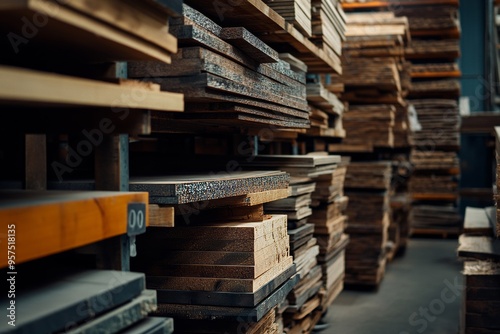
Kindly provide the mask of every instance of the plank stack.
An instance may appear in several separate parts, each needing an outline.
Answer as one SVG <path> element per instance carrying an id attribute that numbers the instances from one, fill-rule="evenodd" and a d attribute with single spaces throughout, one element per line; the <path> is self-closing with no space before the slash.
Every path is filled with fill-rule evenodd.
<path id="1" fill-rule="evenodd" d="M 148 330 L 156 330 L 162 333 L 173 333 L 173 319 L 147 317 L 157 308 L 156 291 L 146 290 L 144 274 L 111 270 L 83 269 L 74 264 L 79 258 L 75 250 L 84 246 L 96 246 L 109 238 L 125 236 L 130 232 L 131 215 L 142 216 L 140 223 L 144 230 L 148 222 L 147 193 L 90 191 L 78 192 L 9 190 L 0 192 L 0 225 L 11 234 L 10 247 L 7 242 L 2 243 L 2 251 L 9 252 L 16 257 L 5 258 L 0 263 L 0 267 L 8 270 L 11 284 L 24 287 L 15 291 L 15 307 L 28 311 L 24 317 L 11 317 L 12 323 L 4 322 L 0 325 L 1 333 L 31 333 L 35 332 L 58 333 L 106 332 L 110 328 L 125 333 L 149 333 Z M 0 304 L 8 310 L 12 304 L 6 293 Z M 18 271 L 37 274 L 16 277 Z M 53 267 L 56 262 L 58 270 L 46 270 Z"/>
<path id="2" fill-rule="evenodd" d="M 460 29 L 458 15 L 459 8 L 458 1 L 452 1 L 447 4 L 435 4 L 403 3 L 394 11 L 396 15 L 408 17 L 412 39 L 412 43 L 406 50 L 406 58 L 412 61 L 412 86 L 409 96 L 409 103 L 414 106 L 422 130 L 411 133 L 410 142 L 413 148 L 411 161 L 415 164 L 410 189 L 414 203 L 411 216 L 413 233 L 430 234 L 459 234 L 460 218 L 457 212 L 459 168 L 457 152 L 460 146 L 460 120 L 458 104 L 461 89 L 459 79 L 461 74 L 456 60 L 460 57 Z M 436 219 L 429 219 L 429 214 L 435 214 Z"/>
<path id="3" fill-rule="evenodd" d="M 464 300 L 461 313 L 461 333 L 494 333 L 500 331 L 500 325 L 497 306 L 500 301 L 499 293 L 500 289 L 499 281 L 500 275 L 500 243 L 495 232 L 497 222 L 494 208 L 475 208 L 467 207 L 464 222 L 464 232 L 459 239 L 458 255 L 464 262 L 464 268 L 463 272 L 464 278 Z"/>
<path id="4" fill-rule="evenodd" d="M 160 91 L 159 86 L 146 84 L 130 80 L 116 78 L 120 67 L 111 62 L 135 60 L 140 61 L 154 60 L 168 64 L 177 49 L 177 39 L 168 31 L 167 18 L 178 15 L 177 1 L 166 4 L 154 1 L 145 1 L 138 4 L 123 4 L 119 1 L 66 1 L 62 3 L 38 0 L 26 2 L 17 0 L 2 4 L 0 9 L 1 31 L 12 37 L 2 40 L 3 53 L 0 57 L 1 89 L 0 100 L 27 108 L 21 113 L 6 116 L 6 122 L 19 124 L 27 131 L 68 131 L 85 125 L 99 128 L 98 120 L 108 118 L 114 122 L 114 128 L 121 127 L 120 133 L 150 134 L 150 120 L 147 110 L 153 110 L 162 114 L 166 111 L 183 111 L 183 96 Z M 29 40 L 24 38 L 26 26 L 22 22 L 21 17 L 40 17 L 50 20 L 50 25 L 42 19 L 43 29 L 39 29 L 30 23 L 36 37 Z M 128 108 L 127 122 L 119 121 L 117 116 L 119 108 Z M 131 97 L 141 95 L 140 104 Z M 75 113 L 68 113 L 67 107 L 72 107 Z"/>
<path id="5" fill-rule="evenodd" d="M 350 241 L 346 250 L 346 284 L 357 286 L 362 285 L 374 287 L 379 285 L 385 273 L 386 257 L 386 247 L 388 239 L 388 231 L 391 218 L 389 189 L 391 181 L 392 167 L 391 162 L 351 162 L 348 167 L 345 183 L 346 194 L 349 198 L 349 205 L 346 213 L 349 218 L 349 224 L 346 231 L 349 235 Z"/>
<path id="6" fill-rule="evenodd" d="M 261 127 L 265 125 L 288 128 L 309 128 L 309 111 L 306 98 L 305 75 L 291 70 L 287 62 L 280 60 L 277 52 L 243 27 L 222 27 L 191 7 L 183 5 L 183 17 L 170 21 L 170 29 L 178 39 L 180 47 L 178 52 L 172 59 L 172 67 L 154 62 L 129 64 L 129 76 L 159 83 L 162 89 L 184 93 L 186 104 L 184 115 L 171 115 L 171 119 L 166 119 L 163 126 L 152 131 L 177 131 L 184 128 L 188 131 L 224 126 L 236 126 Z"/>
<path id="7" fill-rule="evenodd" d="M 347 223 L 347 219 L 346 212 L 349 199 L 344 194 L 344 185 L 347 169 L 347 161 L 344 160 L 334 172 L 329 174 L 320 176 L 315 179 L 316 183 L 316 189 L 312 196 L 313 214 L 309 221 L 314 224 L 314 235 L 318 242 L 319 248 L 318 262 L 321 266 L 323 274 L 323 283 L 324 295 L 321 306 L 322 312 L 326 311 L 343 289 L 345 270 L 345 249 L 349 241 L 348 236 L 344 233 Z"/>
<path id="8" fill-rule="evenodd" d="M 282 16 L 286 21 L 291 23 L 306 37 L 312 37 L 312 23 L 311 25 L 312 15 L 311 0 L 264 0 L 265 3 L 272 9 Z"/>
<path id="9" fill-rule="evenodd" d="M 335 152 L 370 152 L 377 148 L 384 148 L 403 147 L 407 146 L 407 105 L 404 99 L 410 87 L 410 68 L 404 57 L 404 49 L 409 41 L 408 21 L 404 18 L 396 18 L 392 13 L 384 12 L 380 13 L 347 13 L 347 38 L 343 50 L 343 74 L 341 78 L 346 90 L 342 95 L 342 100 L 349 102 L 350 112 L 343 117 L 343 121 L 347 136 L 340 145 L 331 145 L 329 149 Z M 362 138 L 357 134 L 363 133 Z"/>
<path id="10" fill-rule="evenodd" d="M 327 54 L 336 54 L 337 56 L 341 56 L 342 50 L 342 43 L 345 39 L 346 27 L 346 20 L 345 15 L 341 6 L 337 1 L 317 0 L 311 0 L 312 10 L 312 30 L 313 36 L 312 40 L 319 46 L 325 50 Z"/>
<path id="11" fill-rule="evenodd" d="M 271 171 L 266 172 L 249 172 L 219 173 L 215 175 L 183 175 L 160 178 L 133 179 L 130 188 L 144 189 L 150 193 L 150 203 L 165 207 L 172 207 L 175 214 L 174 224 L 166 222 L 157 225 L 136 241 L 140 251 L 132 264 L 135 269 L 145 272 L 148 288 L 158 290 L 158 314 L 174 317 L 178 332 L 210 332 L 237 331 L 244 322 L 245 333 L 269 332 L 274 333 L 279 329 L 275 311 L 299 280 L 290 252 L 290 239 L 287 233 L 287 215 L 264 215 L 263 203 L 288 197 L 288 173 Z"/>
<path id="12" fill-rule="evenodd" d="M 288 296 L 289 304 L 284 313 L 284 325 L 291 331 L 310 332 L 333 301 L 343 289 L 344 263 L 344 250 L 348 240 L 343 234 L 346 217 L 341 213 L 346 209 L 347 199 L 343 194 L 343 183 L 346 171 L 345 167 L 339 167 L 341 160 L 340 156 L 316 155 L 301 156 L 271 156 L 261 155 L 254 157 L 253 161 L 248 164 L 258 168 L 276 168 L 289 172 L 292 176 L 291 186 L 292 194 L 289 198 L 268 204 L 265 208 L 268 213 L 276 213 L 278 207 L 291 218 L 289 225 L 290 247 L 297 269 L 301 276 L 301 280 Z M 307 208 L 307 215 L 296 216 L 296 208 L 301 206 Z M 304 196 L 303 204 L 298 204 Z M 310 205 L 314 206 L 312 213 Z"/>

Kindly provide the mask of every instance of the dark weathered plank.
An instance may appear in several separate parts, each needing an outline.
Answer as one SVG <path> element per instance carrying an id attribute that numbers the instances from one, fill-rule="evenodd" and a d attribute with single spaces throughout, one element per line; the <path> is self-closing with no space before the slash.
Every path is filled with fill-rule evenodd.
<path id="1" fill-rule="evenodd" d="M 284 271 L 254 293 L 236 292 L 213 292 L 191 291 L 167 290 L 158 290 L 158 303 L 175 304 L 198 305 L 226 306 L 231 307 L 254 307 L 290 278 L 296 271 L 295 264 Z"/>
<path id="2" fill-rule="evenodd" d="M 254 308 L 244 308 L 190 305 L 170 304 L 158 304 L 158 310 L 154 313 L 161 315 L 171 316 L 176 318 L 198 320 L 235 320 L 243 318 L 253 322 L 257 322 L 265 316 L 267 312 L 283 301 L 291 290 L 298 282 L 299 276 L 295 275 Z"/>
<path id="3" fill-rule="evenodd" d="M 42 332 L 51 333 L 64 330 L 68 324 L 84 321 L 137 297 L 145 287 L 144 274 L 125 272 L 94 270 L 90 270 L 63 277 L 46 285 L 31 289 L 23 289 L 16 292 L 16 307 L 27 312 L 16 320 L 16 326 L 12 327 L 5 321 L 0 324 L 0 332 L 5 333 L 29 333 Z M 9 301 L 6 296 L 1 302 L 2 308 L 7 309 Z"/>

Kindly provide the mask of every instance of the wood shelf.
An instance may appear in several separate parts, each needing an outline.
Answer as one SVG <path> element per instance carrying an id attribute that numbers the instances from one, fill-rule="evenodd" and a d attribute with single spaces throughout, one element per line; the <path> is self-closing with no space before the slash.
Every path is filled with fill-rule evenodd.
<path id="1" fill-rule="evenodd" d="M 5 30 L 23 37 L 23 30 L 22 17 L 30 18 L 35 17 L 40 13 L 50 16 L 50 24 L 44 24 L 42 28 L 36 30 L 36 38 L 29 39 L 29 43 L 22 43 L 15 48 L 10 45 L 1 56 L 14 59 L 18 56 L 31 57 L 32 51 L 37 53 L 37 57 L 61 57 L 66 59 L 70 55 L 79 59 L 105 61 L 152 60 L 157 60 L 170 63 L 170 55 L 177 51 L 176 39 L 166 31 L 168 15 L 160 10 L 154 10 L 151 4 L 140 5 L 113 0 L 104 2 L 94 0 L 85 2 L 73 0 L 61 2 L 38 0 L 13 0 L 0 2 L 0 15 L 1 25 Z"/>
<path id="2" fill-rule="evenodd" d="M 206 1 L 198 0 L 187 0 L 186 3 L 206 15 L 211 19 L 223 26 L 227 27 L 234 26 L 243 26 L 264 41 L 272 46 L 283 46 L 294 50 L 293 55 L 308 65 L 308 71 L 312 73 L 336 73 L 341 74 L 342 70 L 339 56 L 335 54 L 331 54 L 318 47 L 295 28 L 291 23 L 287 23 L 285 19 L 260 0 L 248 0 L 236 2 L 232 0 L 219 0 L 217 5 L 207 6 Z M 286 49 L 281 52 L 288 52 Z"/>
<path id="3" fill-rule="evenodd" d="M 128 203 L 142 203 L 146 205 L 145 218 L 146 226 L 149 220 L 147 207 L 148 193 L 84 191 L 86 192 L 48 191 L 0 191 L 0 225 L 5 236 L 1 245 L 2 251 L 7 254 L 7 231 L 12 229 L 12 225 L 15 225 L 15 261 L 16 265 L 21 263 L 61 252 L 127 233 L 128 215 Z M 0 259 L 0 268 L 7 267 L 7 255 Z"/>

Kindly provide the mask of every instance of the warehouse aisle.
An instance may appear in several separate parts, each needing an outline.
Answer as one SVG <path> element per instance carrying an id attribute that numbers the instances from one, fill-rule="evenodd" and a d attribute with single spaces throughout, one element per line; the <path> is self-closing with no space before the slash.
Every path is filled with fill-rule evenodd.
<path id="1" fill-rule="evenodd" d="M 332 333 L 353 334 L 411 334 L 416 333 L 437 334 L 458 333 L 459 325 L 459 313 L 462 295 L 461 263 L 457 261 L 456 251 L 458 244 L 457 240 L 440 240 L 410 239 L 406 254 L 389 264 L 385 278 L 377 292 L 344 291 L 330 308 L 324 320 L 331 324 L 329 328 L 321 333 L 328 334 Z"/>

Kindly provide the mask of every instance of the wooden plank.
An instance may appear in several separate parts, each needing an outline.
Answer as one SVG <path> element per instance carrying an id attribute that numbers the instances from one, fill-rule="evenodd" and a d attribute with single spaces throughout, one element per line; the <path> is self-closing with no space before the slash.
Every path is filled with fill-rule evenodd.
<path id="1" fill-rule="evenodd" d="M 295 266 L 291 266 L 270 281 L 255 292 L 254 293 L 242 292 L 209 292 L 191 291 L 169 290 L 158 290 L 158 302 L 161 303 L 171 304 L 202 305 L 221 306 L 236 307 L 254 307 L 267 297 L 280 286 L 292 277 L 296 271 Z"/>
<path id="2" fill-rule="evenodd" d="M 164 236 L 170 239 L 201 239 L 210 238 L 214 240 L 256 240 L 262 237 L 271 236 L 281 239 L 286 236 L 286 228 L 287 224 L 285 215 L 274 215 L 261 222 L 233 222 L 229 221 L 221 223 L 209 223 L 196 226 L 180 226 L 166 230 L 165 229 Z"/>
<path id="3" fill-rule="evenodd" d="M 135 178 L 131 179 L 130 184 L 130 189 L 134 191 L 136 190 L 147 191 L 150 193 L 150 201 L 154 204 L 181 204 L 230 197 L 245 195 L 245 194 L 278 189 L 284 189 L 288 187 L 288 174 L 281 172 L 234 172 L 228 173 L 221 173 L 210 175 L 183 175 L 163 177 Z M 205 191 L 205 189 L 211 189 L 211 191 Z"/>
<path id="4" fill-rule="evenodd" d="M 67 192 L 55 191 L 39 192 L 17 191 L 2 191 L 0 198 L 0 224 L 5 231 L 9 230 L 8 226 L 15 225 L 16 237 L 16 265 L 21 263 L 92 243 L 115 236 L 127 234 L 128 216 L 127 208 L 129 203 L 144 203 L 147 209 L 148 198 L 147 193 L 93 192 Z M 0 267 L 7 267 L 7 257 L 0 261 Z M 144 223 L 148 224 L 148 213 L 146 209 Z M 3 247 L 7 252 L 7 243 Z"/>
<path id="5" fill-rule="evenodd" d="M 4 28 L 19 36 L 23 36 L 23 25 L 18 23 L 21 17 L 32 17 L 38 13 L 49 13 L 51 25 L 44 25 L 44 29 L 39 29 L 36 39 L 32 39 L 31 43 L 13 48 L 9 45 L 4 57 L 14 58 L 19 55 L 21 50 L 26 51 L 39 52 L 38 56 L 42 58 L 51 56 L 64 58 L 58 51 L 62 51 L 65 56 L 71 55 L 88 60 L 100 61 L 135 60 L 157 60 L 169 63 L 171 52 L 155 44 L 149 42 L 146 38 L 135 36 L 117 27 L 68 7 L 61 5 L 54 7 L 53 1 L 32 0 L 28 2 L 21 0 L 14 0 L 7 3 L 2 3 L 0 9 L 0 15 Z M 169 45 L 171 50 L 175 50 L 175 45 Z M 60 34 L 59 31 L 65 31 L 65 34 Z M 83 54 L 81 50 L 87 51 Z"/>
<path id="6" fill-rule="evenodd" d="M 210 306 L 189 305 L 171 304 L 158 304 L 158 310 L 154 313 L 160 315 L 172 316 L 176 318 L 199 320 L 235 320 L 239 318 L 249 319 L 249 321 L 256 322 L 260 320 L 273 308 L 283 301 L 292 288 L 297 284 L 299 277 L 295 275 L 259 304 L 254 308 L 238 308 Z"/>
<path id="7" fill-rule="evenodd" d="M 111 327 L 115 331 L 120 331 L 134 324 L 139 322 L 146 317 L 150 310 L 156 307 L 157 302 L 156 291 L 152 290 L 144 290 L 140 295 L 124 305 L 102 315 L 98 316 L 94 319 L 66 332 L 67 334 L 88 333 L 103 331 L 109 331 Z"/>
<path id="8" fill-rule="evenodd" d="M 324 50 L 317 47 L 283 18 L 263 2 L 259 0 L 253 0 L 243 1 L 236 5 L 232 2 L 228 0 L 223 0 L 219 2 L 220 8 L 213 6 L 206 6 L 203 1 L 195 0 L 185 1 L 189 5 L 199 10 L 215 21 L 219 22 L 225 26 L 243 26 L 267 43 L 272 46 L 275 44 L 288 44 L 287 48 L 293 47 L 292 54 L 306 63 L 311 71 L 321 73 L 330 73 L 335 72 L 340 73 L 339 58 L 335 55 L 327 54 Z M 219 8 L 223 9 L 222 13 Z"/>
<path id="9" fill-rule="evenodd" d="M 83 2 L 75 0 L 68 0 L 61 5 L 73 8 L 92 17 L 94 17 L 129 33 L 161 47 L 171 53 L 177 53 L 177 41 L 172 35 L 168 33 L 168 26 L 166 23 L 166 15 L 160 14 L 156 10 L 157 7 L 147 6 L 145 1 L 139 4 L 127 3 L 123 3 L 117 0 L 103 2 L 96 0 L 92 0 Z"/>
<path id="10" fill-rule="evenodd" d="M 21 318 L 17 318 L 14 327 L 4 322 L 0 325 L 0 330 L 4 333 L 29 333 L 42 332 L 51 333 L 65 330 L 68 323 L 72 324 L 92 319 L 95 315 L 112 309 L 138 296 L 144 288 L 144 274 L 126 272 L 95 270 L 89 270 L 67 275 L 37 287 L 16 292 L 16 306 L 28 312 Z M 7 308 L 10 301 L 5 297 L 1 302 L 2 307 Z M 110 293 L 113 298 L 109 298 Z"/>
<path id="11" fill-rule="evenodd" d="M 500 241 L 489 237 L 478 236 L 474 236 L 460 235 L 459 241 L 458 256 L 466 258 L 472 258 L 480 260 L 496 260 L 500 259 Z"/>
<path id="12" fill-rule="evenodd" d="M 477 208 L 467 207 L 466 209 L 464 223 L 464 233 L 471 235 L 475 235 L 492 236 L 493 232 L 493 227 L 490 222 L 486 214 L 485 209 L 481 208 Z"/>
<path id="13" fill-rule="evenodd" d="M 223 28 L 220 34 L 220 36 L 223 40 L 227 41 L 236 46 L 249 55 L 253 59 L 261 63 L 270 63 L 277 62 L 279 59 L 278 53 L 274 50 L 265 44 L 243 27 L 232 27 L 230 28 Z"/>
<path id="14" fill-rule="evenodd" d="M 150 204 L 149 207 L 149 213 L 150 225 L 148 226 L 155 227 L 175 227 L 175 213 L 174 207 L 158 206 L 160 205 Z"/>
<path id="15" fill-rule="evenodd" d="M 183 111 L 183 95 L 174 93 L 149 91 L 145 89 L 138 91 L 137 87 L 131 87 L 86 79 L 5 66 L 0 66 L 0 104 L 30 106 L 35 103 L 39 106 L 66 107 L 84 106 L 89 107 L 126 108 L 139 109 L 148 109 L 162 111 Z M 119 98 L 134 96 L 138 93 L 142 94 L 140 103 L 132 101 L 128 98 Z"/>
<path id="16" fill-rule="evenodd" d="M 172 290 L 185 290 L 213 292 L 245 292 L 254 293 L 279 275 L 293 265 L 293 260 L 288 258 L 255 279 L 232 279 L 216 278 L 194 277 L 157 276 L 147 275 L 147 288 L 159 290 L 165 289 Z"/>
<path id="17" fill-rule="evenodd" d="M 174 333 L 174 322 L 172 318 L 156 317 L 149 317 L 144 320 L 130 327 L 121 333 L 124 334 L 170 334 Z"/>

